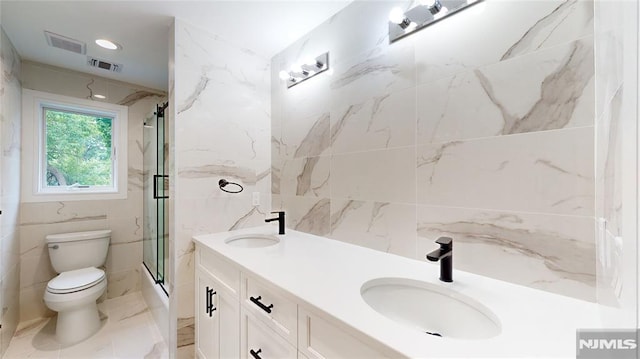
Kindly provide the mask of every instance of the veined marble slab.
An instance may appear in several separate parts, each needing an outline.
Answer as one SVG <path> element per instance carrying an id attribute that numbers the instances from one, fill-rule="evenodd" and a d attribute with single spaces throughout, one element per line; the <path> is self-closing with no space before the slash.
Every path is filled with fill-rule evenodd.
<path id="1" fill-rule="evenodd" d="M 487 209 L 590 216 L 594 215 L 593 140 L 593 127 L 540 132 L 419 146 L 417 152 L 417 195 L 418 203 L 424 204 Z"/>
<path id="2" fill-rule="evenodd" d="M 584 39 L 476 69 L 418 87 L 418 142 L 422 144 L 436 142 L 522 133 L 593 125 L 594 78 L 593 49 L 593 36 Z"/>
<path id="3" fill-rule="evenodd" d="M 287 196 L 281 195 L 279 196 L 273 196 L 273 200 L 272 205 L 273 211 L 284 210 L 286 213 L 286 226 L 303 232 L 321 235 L 327 235 L 330 231 L 330 200 L 326 198 L 305 197 L 295 196 Z"/>
<path id="4" fill-rule="evenodd" d="M 417 226 L 418 236 L 418 252 L 417 259 L 423 260 L 426 254 L 436 248 L 435 240 L 442 236 L 453 237 L 455 257 L 454 267 L 460 269 L 515 283 L 587 300 L 595 301 L 595 255 L 594 222 L 592 217 L 563 216 L 513 212 L 500 212 L 478 209 L 429 206 L 419 205 Z"/>
<path id="5" fill-rule="evenodd" d="M 331 156 L 331 173 L 330 182 L 332 198 L 404 203 L 415 203 L 416 197 L 416 168 L 414 160 L 415 146 L 401 148 L 335 155 Z"/>
<path id="6" fill-rule="evenodd" d="M 330 144 L 330 112 L 326 112 L 307 118 L 285 118 L 282 122 L 282 135 L 280 139 L 281 153 L 284 158 L 294 158 L 320 156 L 326 152 Z"/>
<path id="7" fill-rule="evenodd" d="M 411 41 L 416 44 L 416 59 L 418 83 L 423 84 L 481 66 L 491 64 L 545 48 L 569 42 L 593 34 L 593 2 L 588 0 L 553 0 L 549 1 L 485 1 L 425 29 L 410 37 Z"/>
<path id="8" fill-rule="evenodd" d="M 330 161 L 330 156 L 322 156 L 318 157 L 314 157 L 298 158 L 285 161 L 281 171 L 280 190 L 280 194 L 285 195 L 325 197 L 329 197 L 330 193 L 329 181 Z"/>
<path id="9" fill-rule="evenodd" d="M 336 108 L 348 105 L 360 103 L 378 97 L 416 86 L 416 67 L 414 61 L 414 47 L 409 44 L 400 44 L 394 47 L 384 48 L 376 48 L 368 52 L 362 53 L 333 64 L 334 73 L 330 84 L 331 107 Z"/>
<path id="10" fill-rule="evenodd" d="M 340 107 L 332 110 L 331 115 L 331 153 L 336 154 L 415 145 L 416 107 L 416 100 L 415 87 L 405 90 L 380 96 L 363 102 Z"/>
<path id="11" fill-rule="evenodd" d="M 415 205 L 399 204 L 384 202 L 374 202 L 350 200 L 341 200 L 333 199 L 331 203 L 331 232 L 327 237 L 349 243 L 411 258 L 415 257 L 416 243 L 416 209 Z"/>

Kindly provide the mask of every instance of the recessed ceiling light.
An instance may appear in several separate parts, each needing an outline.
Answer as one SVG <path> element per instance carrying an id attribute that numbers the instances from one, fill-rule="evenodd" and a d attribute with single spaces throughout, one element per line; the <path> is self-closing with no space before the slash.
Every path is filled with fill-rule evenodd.
<path id="1" fill-rule="evenodd" d="M 121 46 L 109 40 L 103 39 L 98 39 L 94 42 L 98 45 L 106 49 L 112 50 L 116 50 L 121 48 Z"/>
<path id="2" fill-rule="evenodd" d="M 106 96 L 98 94 L 94 94 L 93 97 L 99 99 L 106 99 Z"/>

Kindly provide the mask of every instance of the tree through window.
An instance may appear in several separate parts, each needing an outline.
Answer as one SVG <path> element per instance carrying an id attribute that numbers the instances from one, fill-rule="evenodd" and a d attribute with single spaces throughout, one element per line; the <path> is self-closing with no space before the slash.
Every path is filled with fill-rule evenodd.
<path id="1" fill-rule="evenodd" d="M 46 166 L 44 182 L 45 187 L 72 186 L 112 186 L 114 178 L 112 156 L 113 117 L 104 116 L 51 108 L 43 108 L 45 131 L 45 146 Z"/>

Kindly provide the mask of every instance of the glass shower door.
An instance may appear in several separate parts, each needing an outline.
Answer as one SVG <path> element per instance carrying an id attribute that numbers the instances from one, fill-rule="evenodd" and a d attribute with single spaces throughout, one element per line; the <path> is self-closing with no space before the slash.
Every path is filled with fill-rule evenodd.
<path id="1" fill-rule="evenodd" d="M 143 134 L 144 148 L 144 213 L 143 250 L 144 264 L 158 284 L 163 285 L 167 279 L 165 270 L 168 253 L 168 213 L 166 209 L 168 194 L 168 177 L 165 170 L 166 166 L 167 142 L 165 111 L 167 103 L 157 106 L 156 112 L 145 121 Z"/>

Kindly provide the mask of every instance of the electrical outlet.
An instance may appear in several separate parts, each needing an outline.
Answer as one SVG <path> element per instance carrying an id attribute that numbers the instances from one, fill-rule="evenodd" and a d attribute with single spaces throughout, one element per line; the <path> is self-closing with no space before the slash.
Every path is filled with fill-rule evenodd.
<path id="1" fill-rule="evenodd" d="M 260 193 L 258 192 L 253 192 L 252 199 L 252 205 L 255 206 L 259 206 L 260 204 Z"/>

